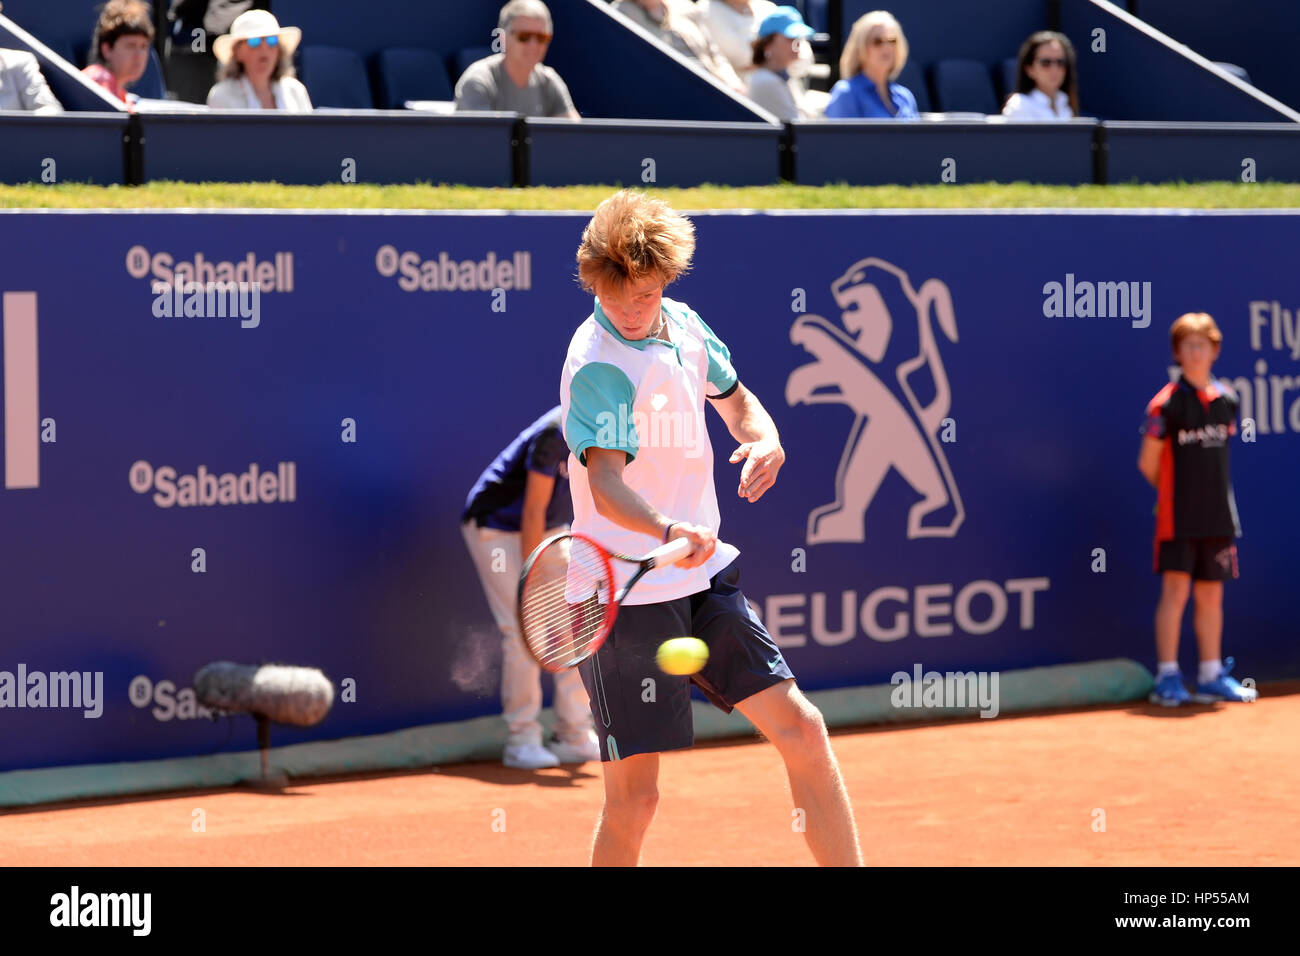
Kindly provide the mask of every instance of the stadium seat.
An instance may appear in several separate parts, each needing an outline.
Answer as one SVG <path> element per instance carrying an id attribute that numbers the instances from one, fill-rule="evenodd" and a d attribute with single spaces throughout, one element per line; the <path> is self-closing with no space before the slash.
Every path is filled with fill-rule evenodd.
<path id="1" fill-rule="evenodd" d="M 446 101 L 454 99 L 454 91 L 440 55 L 430 50 L 415 48 L 401 47 L 382 50 L 375 57 L 375 88 L 377 104 L 384 109 L 401 109 L 407 100 L 435 100 Z"/>
<path id="2" fill-rule="evenodd" d="M 938 110 L 945 112 L 965 112 L 995 114 L 1000 112 L 989 71 L 983 63 L 971 60 L 945 60 L 934 64 L 931 68 L 935 99 Z"/>
<path id="3" fill-rule="evenodd" d="M 453 80 L 457 82 L 466 68 L 474 62 L 492 55 L 491 47 L 470 47 L 459 51 L 453 56 L 454 75 Z"/>
<path id="4" fill-rule="evenodd" d="M 366 70 L 359 55 L 348 49 L 326 46 L 304 46 L 301 50 L 302 83 L 306 84 L 313 106 L 348 109 L 373 109 L 374 103 Z"/>
<path id="5" fill-rule="evenodd" d="M 142 98 L 151 99 L 166 99 L 166 94 L 163 73 L 160 61 L 155 48 L 149 47 L 149 61 L 145 71 L 141 78 L 128 87 L 129 92 L 134 93 Z"/>
<path id="6" fill-rule="evenodd" d="M 996 68 L 995 79 L 997 83 L 1000 103 L 1004 103 L 1009 96 L 1016 91 L 1017 81 L 1018 81 L 1017 68 L 1018 61 L 1017 57 L 1011 57 L 1003 60 L 998 68 Z"/>
<path id="7" fill-rule="evenodd" d="M 918 112 L 932 112 L 931 99 L 924 74 L 920 67 L 913 61 L 909 60 L 904 67 L 895 81 L 909 90 L 916 100 Z"/>

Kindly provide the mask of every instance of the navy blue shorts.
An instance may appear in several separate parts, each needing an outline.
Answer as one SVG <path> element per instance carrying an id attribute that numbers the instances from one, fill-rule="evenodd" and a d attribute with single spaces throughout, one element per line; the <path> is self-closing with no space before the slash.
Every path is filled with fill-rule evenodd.
<path id="1" fill-rule="evenodd" d="M 581 665 L 579 672 L 590 697 L 602 761 L 691 747 L 694 741 L 690 687 L 694 683 L 715 706 L 729 714 L 737 703 L 771 686 L 794 677 L 766 629 L 750 609 L 738 585 L 740 576 L 737 560 L 711 578 L 709 590 L 667 602 L 621 607 L 612 632 L 596 654 Z M 658 668 L 655 658 L 658 647 L 667 639 L 693 635 L 708 644 L 709 660 L 699 673 L 688 676 L 667 675 Z"/>

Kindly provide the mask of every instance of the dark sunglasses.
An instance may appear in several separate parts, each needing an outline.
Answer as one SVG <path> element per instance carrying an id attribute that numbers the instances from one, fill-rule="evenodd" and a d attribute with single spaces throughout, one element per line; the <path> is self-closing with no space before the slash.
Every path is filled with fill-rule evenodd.
<path id="1" fill-rule="evenodd" d="M 1040 58 L 1035 60 L 1035 65 L 1042 67 L 1056 67 L 1065 68 L 1067 65 L 1067 60 L 1063 58 Z"/>
<path id="2" fill-rule="evenodd" d="M 512 35 L 521 43 L 529 43 L 535 41 L 544 45 L 549 43 L 552 38 L 552 34 L 540 32 L 516 32 Z"/>
<path id="3" fill-rule="evenodd" d="M 875 46 L 890 45 L 896 45 L 898 41 L 897 37 L 883 37 L 877 36 L 869 40 L 869 45 Z"/>
<path id="4" fill-rule="evenodd" d="M 254 37 L 246 40 L 247 45 L 252 48 L 258 48 L 264 41 L 268 47 L 276 47 L 279 43 L 279 37 L 276 35 L 265 37 Z"/>

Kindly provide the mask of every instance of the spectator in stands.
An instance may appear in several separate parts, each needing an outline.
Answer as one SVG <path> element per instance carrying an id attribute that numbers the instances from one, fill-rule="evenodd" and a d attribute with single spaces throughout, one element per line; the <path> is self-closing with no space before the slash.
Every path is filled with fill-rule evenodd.
<path id="1" fill-rule="evenodd" d="M 148 4 L 139 0 L 111 0 L 103 8 L 96 26 L 92 46 L 95 61 L 82 71 L 88 78 L 128 105 L 139 99 L 133 94 L 128 94 L 126 87 L 140 79 L 146 70 L 155 33 L 152 21 L 152 12 Z"/>
<path id="2" fill-rule="evenodd" d="M 1051 31 L 1041 31 L 1032 35 L 1022 44 L 1017 61 L 1017 91 L 1010 95 L 1002 111 L 1003 116 L 1020 120 L 1069 120 L 1078 114 L 1078 104 L 1075 49 L 1066 35 Z"/>
<path id="3" fill-rule="evenodd" d="M 28 51 L 0 49 L 0 110 L 28 111 L 43 114 L 63 113 L 63 108 L 50 89 L 40 70 L 36 57 Z"/>
<path id="4" fill-rule="evenodd" d="M 889 12 L 877 10 L 865 14 L 854 23 L 842 54 L 840 65 L 841 78 L 832 89 L 825 113 L 828 118 L 890 118 L 913 119 L 919 116 L 915 99 L 910 90 L 894 82 L 906 63 L 908 55 L 907 41 L 899 23 Z"/>
<path id="5" fill-rule="evenodd" d="M 752 43 L 757 36 L 760 23 L 775 11 L 777 5 L 771 0 L 699 0 L 697 11 L 699 20 L 740 77 L 746 80 L 754 68 Z M 798 58 L 787 71 L 802 84 L 801 78 L 807 74 L 813 65 L 812 49 L 808 44 L 802 44 Z"/>
<path id="6" fill-rule="evenodd" d="M 806 41 L 814 32 L 803 20 L 798 10 L 791 6 L 780 6 L 760 22 L 757 36 L 752 45 L 754 69 L 749 78 L 749 96 L 760 105 L 777 116 L 782 122 L 810 118 L 820 114 L 813 104 L 805 101 L 803 88 L 790 77 L 788 69 L 797 59 L 800 41 Z"/>
<path id="7" fill-rule="evenodd" d="M 549 10 L 541 0 L 510 0 L 500 11 L 498 22 L 504 38 L 504 51 L 474 62 L 464 72 L 455 87 L 456 110 L 516 112 L 526 116 L 580 118 L 573 104 L 567 87 L 557 72 L 542 63 L 553 35 L 553 26 Z"/>
<path id="8" fill-rule="evenodd" d="M 634 22 L 682 55 L 696 60 L 719 80 L 738 93 L 746 94 L 747 88 L 718 46 L 700 24 L 698 8 L 689 0 L 614 0 L 613 9 Z"/>
<path id="9" fill-rule="evenodd" d="M 222 65 L 221 80 L 208 92 L 207 105 L 214 108 L 249 110 L 274 109 L 289 112 L 310 112 L 312 107 L 307 90 L 294 76 L 292 57 L 301 39 L 301 30 L 296 27 L 281 27 L 273 14 L 262 10 L 249 10 L 235 19 L 229 34 L 217 37 L 213 44 L 214 55 Z"/>

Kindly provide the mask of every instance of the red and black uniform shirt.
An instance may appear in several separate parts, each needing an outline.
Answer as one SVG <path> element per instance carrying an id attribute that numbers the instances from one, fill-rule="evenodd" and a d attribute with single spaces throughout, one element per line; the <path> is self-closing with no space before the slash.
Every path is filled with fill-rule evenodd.
<path id="1" fill-rule="evenodd" d="M 1229 471 L 1229 438 L 1236 433 L 1237 397 L 1232 388 L 1222 380 L 1212 379 L 1204 389 L 1196 389 L 1180 375 L 1178 380 L 1163 387 L 1148 404 L 1144 435 L 1164 441 L 1158 477 L 1155 546 L 1158 555 L 1160 542 L 1184 538 L 1238 537 L 1241 533 Z"/>

